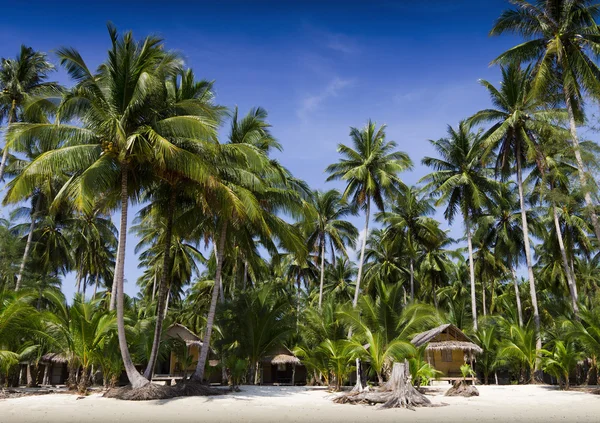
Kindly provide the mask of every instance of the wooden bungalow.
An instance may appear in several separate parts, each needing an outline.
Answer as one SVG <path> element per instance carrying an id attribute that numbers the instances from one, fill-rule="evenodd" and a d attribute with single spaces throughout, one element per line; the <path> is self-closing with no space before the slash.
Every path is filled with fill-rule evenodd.
<path id="1" fill-rule="evenodd" d="M 460 366 L 468 362 L 474 370 L 475 355 L 484 351 L 470 339 L 458 328 L 451 324 L 445 324 L 425 332 L 417 334 L 411 341 L 415 347 L 420 347 L 427 344 L 425 351 L 425 355 L 429 364 L 442 373 L 441 379 L 454 379 L 461 376 Z"/>
<path id="2" fill-rule="evenodd" d="M 301 362 L 294 354 L 285 347 L 277 348 L 271 355 L 263 357 L 262 361 L 261 378 L 261 383 L 266 384 L 305 385 L 307 374 L 305 366 Z"/>

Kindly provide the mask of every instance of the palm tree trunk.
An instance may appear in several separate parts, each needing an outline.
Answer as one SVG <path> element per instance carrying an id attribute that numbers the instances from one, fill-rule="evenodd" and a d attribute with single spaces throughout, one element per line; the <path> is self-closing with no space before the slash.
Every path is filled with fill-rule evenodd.
<path id="1" fill-rule="evenodd" d="M 410 263 L 410 283 L 411 299 L 411 303 L 415 302 L 414 301 L 414 261 L 412 257 L 411 256 Z"/>
<path id="2" fill-rule="evenodd" d="M 224 288 L 222 280 L 222 278 L 219 278 L 218 286 L 219 290 L 219 299 L 221 303 L 224 303 L 225 299 L 224 294 Z M 216 259 L 218 255 L 217 245 L 215 244 L 213 244 L 214 254 Z M 216 279 L 215 277 L 215 281 L 216 283 Z"/>
<path id="3" fill-rule="evenodd" d="M 534 323 L 536 339 L 536 349 L 538 356 L 542 346 L 541 343 L 541 338 L 540 319 L 537 300 L 537 295 L 535 282 L 532 265 L 532 261 L 528 230 L 528 226 L 523 189 L 520 142 L 517 142 L 516 154 L 517 168 L 517 180 L 519 195 L 524 243 L 526 261 L 530 286 L 530 292 L 533 311 Z M 535 367 L 536 373 L 540 368 L 540 359 L 536 359 Z"/>
<path id="4" fill-rule="evenodd" d="M 354 298 L 353 301 L 353 307 L 356 308 L 360 291 L 360 285 L 363 267 L 364 261 L 364 257 L 366 246 L 370 216 L 370 198 L 367 198 L 366 208 L 365 227 L 365 231 L 361 249 L 361 251 L 358 272 Z"/>
<path id="5" fill-rule="evenodd" d="M 567 257 L 562 235 L 562 231 L 560 227 L 560 224 L 556 205 L 552 204 L 554 222 L 556 231 L 564 269 L 567 280 L 572 302 L 573 311 L 577 315 L 579 314 L 579 310 L 577 300 L 576 288 L 576 284 L 574 276 L 571 271 Z"/>
<path id="6" fill-rule="evenodd" d="M 247 283 L 248 277 L 248 261 L 246 260 L 244 260 L 244 264 L 243 283 L 243 290 L 246 290 Z"/>
<path id="7" fill-rule="evenodd" d="M 156 285 L 157 277 L 156 272 L 153 277 L 153 283 L 152 290 L 151 301 L 154 302 L 156 290 Z"/>
<path id="8" fill-rule="evenodd" d="M 600 242 L 600 224 L 595 210 L 590 191 L 587 186 L 588 177 L 585 168 L 581 154 L 576 125 L 571 99 L 567 86 L 563 83 L 563 94 L 564 92 L 566 106 L 569 118 L 569 124 L 574 153 L 577 164 L 580 183 L 584 192 L 585 201 L 588 209 L 596 237 Z"/>
<path id="9" fill-rule="evenodd" d="M 222 265 L 225 245 L 225 241 L 227 226 L 227 221 L 225 221 L 222 226 L 219 241 L 219 246 L 216 252 L 216 257 L 217 265 L 215 277 L 215 283 L 213 289 L 210 307 L 207 319 L 207 323 L 199 358 L 197 364 L 196 371 L 192 377 L 193 381 L 202 382 L 204 375 L 204 371 L 210 347 L 210 341 L 219 293 L 220 279 L 221 281 Z"/>
<path id="10" fill-rule="evenodd" d="M 481 278 L 482 299 L 482 307 L 483 315 L 485 316 L 487 315 L 486 300 L 486 293 L 485 286 L 483 278 Z"/>
<path id="11" fill-rule="evenodd" d="M 80 294 L 81 292 L 81 275 L 78 271 L 77 276 L 76 286 L 77 288 L 77 294 Z"/>
<path id="12" fill-rule="evenodd" d="M 127 166 L 122 165 L 121 186 L 121 211 L 119 237 L 113 284 L 116 288 L 116 300 L 118 339 L 123 362 L 127 376 L 133 388 L 140 388 L 150 382 L 138 372 L 131 358 L 126 338 L 124 316 L 124 269 L 127 231 L 128 195 L 128 171 Z"/>
<path id="13" fill-rule="evenodd" d="M 115 309 L 116 303 L 117 292 L 117 288 L 116 284 L 113 283 L 111 289 L 111 297 L 110 301 L 109 310 L 112 311 Z"/>
<path id="14" fill-rule="evenodd" d="M 515 288 L 516 301 L 518 317 L 519 325 L 521 327 L 523 327 L 523 322 L 522 309 L 519 290 L 518 281 L 515 269 L 511 265 L 511 270 L 513 278 L 514 290 Z"/>
<path id="15" fill-rule="evenodd" d="M 467 235 L 468 247 L 469 259 L 470 277 L 471 297 L 471 301 L 473 324 L 473 329 L 477 330 L 478 327 L 477 322 L 477 310 L 476 301 L 475 282 L 475 278 L 473 258 L 472 238 L 470 225 L 468 217 L 467 219 L 465 219 Z"/>
<path id="16" fill-rule="evenodd" d="M 147 366 L 144 372 L 144 377 L 151 380 L 158 355 L 158 351 L 161 339 L 163 322 L 166 315 L 163 311 L 165 307 L 167 289 L 171 263 L 170 257 L 171 249 L 173 226 L 173 221 L 176 203 L 176 188 L 171 186 L 171 190 L 167 212 L 167 219 L 165 231 L 165 244 L 163 256 L 163 265 L 161 278 L 159 285 L 158 299 L 154 337 L 151 352 Z"/>
<path id="17" fill-rule="evenodd" d="M 319 310 L 321 310 L 322 306 L 323 289 L 324 281 L 324 274 L 325 252 L 325 243 L 324 234 L 321 234 L 321 268 L 320 279 L 319 300 Z"/>
<path id="18" fill-rule="evenodd" d="M 0 181 L 3 181 L 5 169 L 9 151 L 7 143 L 5 143 L 5 146 L 0 164 Z M 16 108 L 16 100 L 12 100 L 11 108 L 10 112 L 9 112 L 7 124 L 8 124 L 9 128 L 14 119 Z"/>
<path id="19" fill-rule="evenodd" d="M 99 285 L 99 273 L 96 273 L 95 278 L 95 284 L 92 298 L 95 299 L 96 297 L 97 289 Z"/>
<path id="20" fill-rule="evenodd" d="M 361 279 L 364 260 L 364 255 L 366 247 L 366 243 L 368 234 L 368 230 L 370 217 L 370 198 L 367 198 L 366 208 L 365 225 L 365 231 L 361 249 L 361 253 L 360 257 L 359 266 L 355 291 L 353 302 L 353 308 L 356 308 L 358 300 L 360 289 L 360 283 Z M 361 392 L 363 389 L 361 377 L 361 362 L 359 358 L 356 358 L 356 373 L 357 379 L 355 387 L 354 386 L 353 391 Z M 348 334 L 349 339 L 352 335 L 352 328 L 350 328 Z"/>
<path id="21" fill-rule="evenodd" d="M 36 216 L 39 211 L 41 200 L 37 197 L 34 212 L 31 217 L 31 221 L 28 235 L 24 252 L 23 256 L 19 270 L 15 287 L 15 291 L 18 291 L 20 288 L 23 275 L 25 268 L 26 263 L 28 258 L 32 243 L 33 234 L 35 227 L 35 222 Z"/>

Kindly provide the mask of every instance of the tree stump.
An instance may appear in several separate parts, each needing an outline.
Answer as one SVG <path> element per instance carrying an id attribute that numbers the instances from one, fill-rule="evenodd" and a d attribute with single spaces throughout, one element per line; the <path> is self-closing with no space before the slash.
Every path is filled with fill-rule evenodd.
<path id="1" fill-rule="evenodd" d="M 377 404 L 381 404 L 381 408 L 405 408 L 413 410 L 416 407 L 430 407 L 435 406 L 431 401 L 413 387 L 410 381 L 410 373 L 407 361 L 403 363 L 394 363 L 390 379 L 385 386 L 376 391 L 364 392 L 360 393 L 356 392 L 341 395 L 334 399 L 334 402 L 342 404 L 348 403 L 353 404 L 367 404 L 372 405 Z"/>
<path id="2" fill-rule="evenodd" d="M 474 385 L 468 385 L 465 380 L 457 380 L 454 384 L 445 394 L 445 396 L 461 396 L 466 397 L 479 396 L 479 393 L 477 389 Z"/>

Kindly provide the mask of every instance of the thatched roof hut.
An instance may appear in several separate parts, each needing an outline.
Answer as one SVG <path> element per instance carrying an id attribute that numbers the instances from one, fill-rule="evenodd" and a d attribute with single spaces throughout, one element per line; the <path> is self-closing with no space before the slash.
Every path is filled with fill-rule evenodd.
<path id="1" fill-rule="evenodd" d="M 68 363 L 68 357 L 60 353 L 47 353 L 42 356 L 40 361 L 43 363 L 61 364 L 65 364 Z"/>
<path id="2" fill-rule="evenodd" d="M 458 328 L 451 324 L 445 324 L 427 331 L 418 334 L 410 341 L 417 347 L 427 344 L 426 351 L 459 350 L 471 353 L 480 354 L 484 351 L 477 345 Z"/>

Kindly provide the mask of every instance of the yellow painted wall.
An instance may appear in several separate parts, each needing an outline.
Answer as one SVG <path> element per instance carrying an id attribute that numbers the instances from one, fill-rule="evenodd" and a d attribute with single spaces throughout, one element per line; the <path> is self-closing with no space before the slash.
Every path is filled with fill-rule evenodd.
<path id="1" fill-rule="evenodd" d="M 174 353 L 171 351 L 170 368 L 170 375 L 182 375 L 184 370 L 180 368 L 176 370 L 177 366 L 177 361 Z M 189 345 L 188 350 L 189 354 L 193 357 L 192 362 L 197 362 L 199 358 L 199 345 Z M 188 367 L 188 374 L 194 371 L 196 367 L 194 363 Z"/>
<path id="2" fill-rule="evenodd" d="M 452 350 L 452 362 L 443 361 L 442 356 L 442 351 L 435 351 L 427 353 L 428 355 L 428 362 L 437 370 L 442 372 L 441 377 L 457 376 L 461 375 L 460 366 L 465 363 L 464 358 L 464 352 L 461 350 Z"/>

